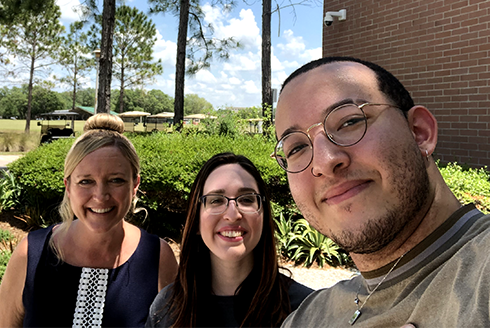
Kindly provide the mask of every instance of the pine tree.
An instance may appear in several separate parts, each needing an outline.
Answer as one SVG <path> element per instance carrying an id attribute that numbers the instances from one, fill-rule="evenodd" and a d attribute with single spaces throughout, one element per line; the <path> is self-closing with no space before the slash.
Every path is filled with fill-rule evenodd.
<path id="1" fill-rule="evenodd" d="M 119 112 L 122 113 L 124 106 L 124 93 L 126 88 L 130 88 L 142 86 L 151 81 L 154 76 L 162 73 L 163 69 L 160 60 L 153 62 L 153 47 L 156 41 L 156 26 L 144 13 L 135 8 L 123 5 L 116 9 L 116 23 L 114 37 L 114 77 L 120 81 Z"/>
<path id="2" fill-rule="evenodd" d="M 76 101 L 77 90 L 81 87 L 80 83 L 80 79 L 84 77 L 86 72 L 94 66 L 94 61 L 86 56 L 91 52 L 87 44 L 88 41 L 87 34 L 82 32 L 83 28 L 83 22 L 75 22 L 70 25 L 70 31 L 68 35 L 62 39 L 62 42 L 58 54 L 61 65 L 68 71 L 68 75 L 60 79 L 63 82 L 69 84 L 72 91 L 72 109 L 75 109 Z"/>
<path id="3" fill-rule="evenodd" d="M 185 73 L 194 74 L 203 68 L 209 68 L 213 57 L 217 57 L 220 59 L 228 59 L 230 50 L 241 46 L 234 38 L 219 39 L 213 38 L 213 25 L 204 25 L 204 14 L 200 6 L 200 0 L 181 0 L 177 1 L 167 0 L 148 0 L 152 13 L 162 13 L 171 12 L 175 14 L 179 14 L 179 27 L 177 45 L 176 78 L 175 77 L 174 124 L 177 130 L 181 130 L 184 113 L 184 95 Z M 233 0 L 217 0 L 212 3 L 221 7 L 225 10 L 229 10 L 233 5 Z M 187 58 L 190 64 L 187 68 L 184 66 Z"/>
<path id="4" fill-rule="evenodd" d="M 22 63 L 27 66 L 29 71 L 28 94 L 28 102 L 27 107 L 25 132 L 30 133 L 30 127 L 32 100 L 32 94 L 35 72 L 46 69 L 51 65 L 55 63 L 54 58 L 61 41 L 61 35 L 65 28 L 60 24 L 59 19 L 61 15 L 60 8 L 56 5 L 52 4 L 41 8 L 43 9 L 38 13 L 28 10 L 21 10 L 16 16 L 9 28 L 6 42 L 3 43 L 9 53 L 13 54 Z"/>

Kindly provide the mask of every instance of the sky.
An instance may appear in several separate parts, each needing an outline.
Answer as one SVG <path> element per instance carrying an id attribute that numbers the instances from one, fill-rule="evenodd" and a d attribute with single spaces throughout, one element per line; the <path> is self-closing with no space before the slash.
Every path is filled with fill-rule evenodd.
<path id="1" fill-rule="evenodd" d="M 239 2 L 230 12 L 224 12 L 219 8 L 213 8 L 207 0 L 202 0 L 201 4 L 205 15 L 205 21 L 214 25 L 216 38 L 233 37 L 241 43 L 243 47 L 231 51 L 229 61 L 212 61 L 210 69 L 200 71 L 194 76 L 186 76 L 184 94 L 196 94 L 211 103 L 216 108 L 261 106 L 261 27 L 262 7 L 261 2 Z M 296 5 L 294 12 L 289 6 L 280 10 L 280 20 L 277 12 L 272 15 L 271 29 L 272 45 L 272 88 L 279 88 L 288 75 L 305 63 L 321 57 L 322 29 L 322 2 L 310 0 L 304 5 Z M 149 16 L 157 28 L 157 41 L 154 47 L 154 58 L 162 60 L 163 74 L 155 77 L 153 84 L 145 85 L 146 90 L 159 89 L 173 97 L 175 90 L 174 84 L 175 76 L 176 48 L 178 25 L 178 18 L 169 13 Z M 56 0 L 62 11 L 61 23 L 68 29 L 69 24 L 79 19 L 71 8 L 79 4 L 79 0 Z M 146 0 L 126 0 L 125 4 L 136 8 L 148 14 L 148 5 Z M 96 69 L 85 81 L 85 87 L 95 87 Z M 272 6 L 286 6 L 291 3 L 286 1 L 282 3 L 273 2 Z M 62 72 L 57 68 L 51 73 L 59 76 Z M 113 81 L 112 89 L 118 83 Z"/>

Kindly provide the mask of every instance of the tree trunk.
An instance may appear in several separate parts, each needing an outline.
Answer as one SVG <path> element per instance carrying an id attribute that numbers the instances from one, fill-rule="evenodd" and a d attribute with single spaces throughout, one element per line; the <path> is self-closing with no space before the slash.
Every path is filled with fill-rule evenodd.
<path id="1" fill-rule="evenodd" d="M 34 52 L 35 54 L 35 45 L 33 45 L 33 53 L 31 57 L 30 78 L 29 77 L 28 92 L 28 99 L 26 116 L 26 120 L 25 133 L 29 134 L 30 132 L 31 111 L 32 107 L 32 97 L 33 83 L 35 59 Z"/>
<path id="2" fill-rule="evenodd" d="M 77 83 L 77 55 L 75 55 L 74 70 L 73 90 L 72 99 L 72 111 L 74 111 L 76 103 L 76 99 Z"/>
<path id="3" fill-rule="evenodd" d="M 184 96 L 185 74 L 185 68 L 187 37 L 188 24 L 190 3 L 189 0 L 180 0 L 181 5 L 180 10 L 179 26 L 177 46 L 176 70 L 175 89 L 174 112 L 174 126 L 177 131 L 181 131 L 184 112 Z"/>
<path id="4" fill-rule="evenodd" d="M 110 113 L 111 105 L 110 101 L 111 91 L 112 67 L 112 59 L 113 37 L 115 22 L 116 0 L 104 0 L 103 6 L 102 29 L 101 51 L 99 61 L 99 81 L 96 113 Z"/>
<path id="5" fill-rule="evenodd" d="M 119 113 L 123 113 L 124 105 L 124 58 L 122 58 L 121 73 L 121 82 L 119 100 Z"/>
<path id="6" fill-rule="evenodd" d="M 263 0 L 262 17 L 262 85 L 262 113 L 265 117 L 265 111 L 267 110 L 268 106 L 272 106 L 271 74 L 271 0 Z M 272 122 L 264 122 L 266 125 Z"/>

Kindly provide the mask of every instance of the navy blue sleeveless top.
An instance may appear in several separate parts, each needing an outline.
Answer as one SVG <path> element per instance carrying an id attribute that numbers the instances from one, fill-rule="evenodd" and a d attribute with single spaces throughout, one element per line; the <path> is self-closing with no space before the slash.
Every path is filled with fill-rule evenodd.
<path id="1" fill-rule="evenodd" d="M 48 228 L 37 230 L 28 234 L 28 256 L 27 273 L 23 295 L 23 302 L 25 310 L 24 327 L 72 327 L 75 310 L 79 283 L 82 269 L 59 261 L 49 245 L 49 241 L 53 226 Z M 131 257 L 122 265 L 114 269 L 109 269 L 109 275 L 102 323 L 102 327 L 143 327 L 149 312 L 150 305 L 158 292 L 158 278 L 160 251 L 160 241 L 158 237 L 140 229 L 141 237 L 137 248 Z"/>

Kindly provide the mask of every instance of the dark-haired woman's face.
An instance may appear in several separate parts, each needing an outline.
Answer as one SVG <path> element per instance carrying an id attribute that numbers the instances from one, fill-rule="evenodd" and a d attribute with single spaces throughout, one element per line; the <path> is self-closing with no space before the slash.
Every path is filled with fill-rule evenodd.
<path id="1" fill-rule="evenodd" d="M 263 210 L 261 205 L 259 212 L 252 213 L 255 199 L 253 194 L 258 194 L 259 190 L 255 178 L 238 164 L 227 164 L 217 168 L 208 176 L 203 189 L 203 195 L 209 195 L 206 200 L 206 206 L 202 203 L 200 207 L 200 233 L 204 242 L 210 251 L 211 261 L 242 262 L 253 263 L 253 250 L 257 245 L 261 237 L 263 226 Z M 225 196 L 229 198 L 244 196 L 237 201 L 230 200 L 226 209 L 226 199 L 213 196 Z M 215 208 L 225 209 L 222 214 L 212 214 L 220 211 Z"/>

